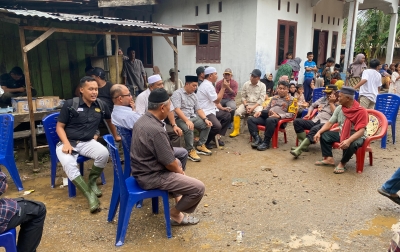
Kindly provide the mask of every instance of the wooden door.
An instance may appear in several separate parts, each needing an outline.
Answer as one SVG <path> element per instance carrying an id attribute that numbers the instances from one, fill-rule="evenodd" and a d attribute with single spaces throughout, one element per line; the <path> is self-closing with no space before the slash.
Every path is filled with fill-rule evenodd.
<path id="1" fill-rule="evenodd" d="M 328 31 L 321 31 L 319 35 L 318 49 L 317 64 L 318 65 L 322 64 L 322 63 L 326 62 L 327 56 L 328 35 Z"/>

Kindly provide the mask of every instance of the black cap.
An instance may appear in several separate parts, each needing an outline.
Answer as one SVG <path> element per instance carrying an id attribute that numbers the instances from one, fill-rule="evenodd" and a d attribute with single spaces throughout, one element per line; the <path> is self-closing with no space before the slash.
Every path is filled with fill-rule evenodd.
<path id="1" fill-rule="evenodd" d="M 105 79 L 105 72 L 102 68 L 96 67 L 90 72 L 90 75 L 92 75 L 102 78 L 100 79 Z"/>
<path id="2" fill-rule="evenodd" d="M 205 69 L 205 67 L 201 66 L 196 69 L 196 74 L 199 75 L 202 73 L 204 73 Z"/>
<path id="3" fill-rule="evenodd" d="M 336 69 L 340 69 L 341 68 L 340 64 L 335 64 L 334 68 Z"/>
<path id="4" fill-rule="evenodd" d="M 198 77 L 196 76 L 185 76 L 185 82 L 188 83 L 194 82 L 198 82 Z"/>
<path id="5" fill-rule="evenodd" d="M 258 69 L 254 69 L 251 73 L 251 75 L 258 77 L 261 77 L 261 71 Z"/>
<path id="6" fill-rule="evenodd" d="M 166 101 L 170 98 L 167 92 L 164 88 L 159 88 L 152 91 L 151 92 L 148 98 L 148 101 L 152 103 L 162 103 Z"/>
<path id="7" fill-rule="evenodd" d="M 349 95 L 355 95 L 356 90 L 352 88 L 347 86 L 343 86 L 340 91 L 341 93 Z"/>
<path id="8" fill-rule="evenodd" d="M 338 90 L 337 86 L 333 84 L 331 84 L 327 86 L 328 88 L 333 90 L 336 91 Z"/>
<path id="9" fill-rule="evenodd" d="M 21 76 L 23 75 L 23 71 L 20 67 L 16 66 L 17 67 L 13 67 L 10 72 L 11 75 L 11 73 L 16 75 Z"/>

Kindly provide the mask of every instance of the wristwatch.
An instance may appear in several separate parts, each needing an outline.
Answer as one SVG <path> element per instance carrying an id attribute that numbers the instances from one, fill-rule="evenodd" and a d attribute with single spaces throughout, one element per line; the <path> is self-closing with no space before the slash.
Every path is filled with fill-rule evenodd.
<path id="1" fill-rule="evenodd" d="M 177 126 L 176 122 L 175 124 L 171 125 L 173 127 Z"/>

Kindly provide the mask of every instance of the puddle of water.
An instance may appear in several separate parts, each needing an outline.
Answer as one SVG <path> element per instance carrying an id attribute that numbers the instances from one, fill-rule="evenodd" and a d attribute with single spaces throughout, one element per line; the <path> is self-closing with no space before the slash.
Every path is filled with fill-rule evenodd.
<path id="1" fill-rule="evenodd" d="M 305 235 L 299 238 L 300 237 L 295 236 L 291 236 L 291 242 L 289 242 L 289 247 L 292 249 L 298 249 L 302 247 L 307 247 L 316 246 L 322 249 L 327 252 L 331 252 L 340 249 L 340 246 L 336 243 L 334 242 L 324 241 L 321 234 L 317 231 L 313 231 L 312 234 Z"/>
<path id="2" fill-rule="evenodd" d="M 380 237 L 385 230 L 391 230 L 393 225 L 397 223 L 398 223 L 398 219 L 394 217 L 393 217 L 376 216 L 374 219 L 370 220 L 367 222 L 368 228 L 366 229 L 353 231 L 350 236 L 354 237 L 358 235 L 369 236 L 373 236 Z"/>

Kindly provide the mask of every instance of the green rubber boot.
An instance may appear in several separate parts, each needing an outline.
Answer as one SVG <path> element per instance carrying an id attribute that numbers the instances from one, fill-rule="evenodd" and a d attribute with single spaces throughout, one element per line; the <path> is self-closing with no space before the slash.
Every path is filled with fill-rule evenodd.
<path id="1" fill-rule="evenodd" d="M 297 158 L 298 157 L 302 154 L 303 150 L 308 148 L 308 147 L 311 143 L 309 139 L 307 138 L 306 137 L 296 149 L 291 151 L 290 153 L 295 157 Z"/>
<path id="2" fill-rule="evenodd" d="M 306 133 L 304 132 L 300 132 L 302 133 L 297 133 L 297 138 L 299 143 L 301 143 L 306 137 Z M 298 148 L 299 147 L 291 147 L 291 150 L 294 150 Z"/>
<path id="3" fill-rule="evenodd" d="M 101 191 L 98 187 L 96 181 L 97 183 L 97 180 L 103 172 L 104 168 L 100 168 L 93 165 L 91 171 L 89 175 L 88 185 L 89 187 L 97 197 L 101 197 L 102 196 L 102 192 Z"/>
<path id="4" fill-rule="evenodd" d="M 89 204 L 90 212 L 92 213 L 96 211 L 99 208 L 100 204 L 99 200 L 98 199 L 94 193 L 93 193 L 84 180 L 82 176 L 79 176 L 72 181 L 75 186 L 82 192 L 87 199 Z"/>

